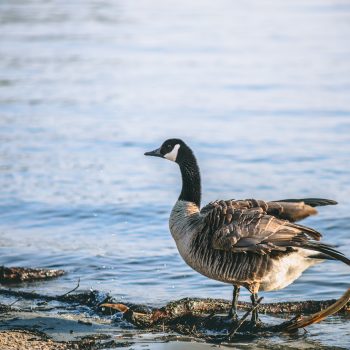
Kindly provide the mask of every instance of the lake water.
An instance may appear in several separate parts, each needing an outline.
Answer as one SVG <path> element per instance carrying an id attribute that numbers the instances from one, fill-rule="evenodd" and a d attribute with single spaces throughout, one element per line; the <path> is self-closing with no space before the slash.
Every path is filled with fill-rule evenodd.
<path id="1" fill-rule="evenodd" d="M 205 278 L 193 271 L 181 260 L 168 229 L 169 213 L 180 191 L 180 176 L 176 164 L 146 157 L 142 154 L 157 147 L 168 137 L 181 137 L 194 149 L 201 167 L 203 184 L 203 204 L 215 199 L 244 198 L 271 199 L 313 197 L 335 198 L 340 205 L 320 209 L 320 215 L 303 221 L 323 233 L 325 241 L 335 244 L 349 256 L 350 242 L 350 2 L 340 0 L 298 1 L 200 1 L 77 1 L 9 1 L 0 2 L 0 239 L 1 265 L 64 268 L 68 273 L 61 279 L 17 287 L 57 295 L 73 288 L 80 277 L 81 289 L 98 289 L 128 301 L 157 305 L 186 296 L 231 298 L 231 287 Z M 342 263 L 328 262 L 311 269 L 292 285 L 281 291 L 264 294 L 265 301 L 336 298 L 350 285 L 349 268 Z M 310 327 L 301 344 L 350 347 L 350 321 L 334 316 L 320 325 Z M 241 297 L 248 300 L 248 292 Z"/>

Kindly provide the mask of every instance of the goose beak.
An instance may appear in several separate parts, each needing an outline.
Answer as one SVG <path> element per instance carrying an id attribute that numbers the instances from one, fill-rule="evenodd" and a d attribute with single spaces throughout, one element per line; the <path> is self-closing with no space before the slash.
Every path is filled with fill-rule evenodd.
<path id="1" fill-rule="evenodd" d="M 160 148 L 157 149 L 152 151 L 146 152 L 145 151 L 144 155 L 148 156 L 163 157 L 161 158 L 165 157 L 160 153 Z"/>

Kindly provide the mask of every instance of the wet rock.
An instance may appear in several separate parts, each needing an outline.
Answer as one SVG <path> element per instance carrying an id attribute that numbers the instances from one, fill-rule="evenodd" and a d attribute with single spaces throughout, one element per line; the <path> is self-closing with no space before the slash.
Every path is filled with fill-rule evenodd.
<path id="1" fill-rule="evenodd" d="M 32 268 L 14 267 L 10 267 L 0 266 L 0 283 L 23 282 L 28 282 L 32 281 L 49 279 L 61 276 L 65 273 L 63 270 L 41 269 Z"/>

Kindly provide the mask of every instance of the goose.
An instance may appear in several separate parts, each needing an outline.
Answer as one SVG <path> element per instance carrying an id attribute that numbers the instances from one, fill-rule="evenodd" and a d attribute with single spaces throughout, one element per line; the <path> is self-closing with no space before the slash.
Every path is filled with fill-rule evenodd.
<path id="1" fill-rule="evenodd" d="M 195 157 L 189 146 L 180 139 L 168 139 L 158 149 L 145 153 L 145 155 L 163 158 L 179 164 L 182 177 L 182 187 L 180 195 L 171 212 L 169 220 L 169 228 L 181 257 L 192 269 L 209 278 L 233 285 L 232 301 L 229 316 L 233 320 L 237 319 L 237 303 L 241 286 L 250 291 L 253 309 L 251 322 L 255 325 L 259 323 L 257 303 L 259 291 L 272 291 L 282 289 L 294 282 L 308 268 L 327 259 L 339 260 L 350 265 L 350 260 L 330 245 L 320 242 L 321 233 L 311 228 L 294 223 L 318 212 L 314 207 L 337 204 L 336 201 L 321 198 L 287 199 L 275 201 L 267 201 L 251 199 L 241 200 L 216 200 L 201 208 L 201 184 L 200 171 Z"/>

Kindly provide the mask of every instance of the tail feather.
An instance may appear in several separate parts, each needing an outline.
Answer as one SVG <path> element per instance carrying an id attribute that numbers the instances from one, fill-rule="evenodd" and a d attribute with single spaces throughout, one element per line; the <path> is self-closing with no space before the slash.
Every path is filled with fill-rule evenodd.
<path id="1" fill-rule="evenodd" d="M 336 201 L 328 199 L 318 198 L 303 198 L 301 199 L 288 199 L 278 200 L 278 202 L 290 202 L 292 203 L 303 202 L 307 205 L 311 206 L 312 207 L 323 206 L 330 205 L 334 205 L 338 204 Z"/>
<path id="2" fill-rule="evenodd" d="M 304 248 L 314 250 L 326 255 L 334 259 L 344 262 L 345 264 L 350 265 L 350 260 L 342 253 L 335 249 L 331 246 L 327 244 L 316 242 L 308 242 L 302 247 Z"/>
<path id="3" fill-rule="evenodd" d="M 318 252 L 313 253 L 312 255 L 308 255 L 308 258 L 314 259 L 329 260 L 336 260 L 336 259 L 326 254 Z"/>

